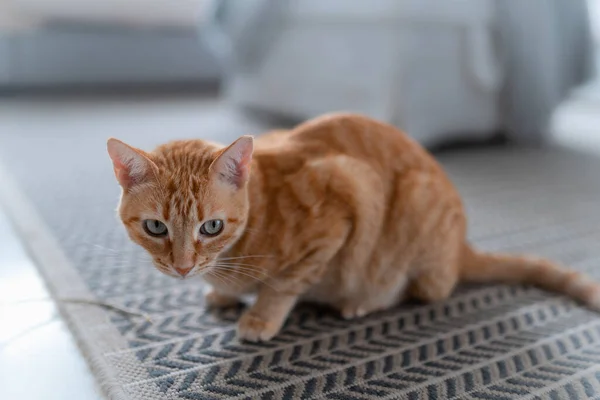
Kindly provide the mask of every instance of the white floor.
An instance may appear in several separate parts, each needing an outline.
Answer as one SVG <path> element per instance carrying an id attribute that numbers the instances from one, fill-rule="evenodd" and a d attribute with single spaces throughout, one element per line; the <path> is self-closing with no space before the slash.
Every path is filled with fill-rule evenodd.
<path id="1" fill-rule="evenodd" d="M 7 217 L 0 208 L 0 399 L 11 400 L 28 400 L 32 399 L 49 400 L 93 400 L 102 398 L 96 388 L 94 379 L 78 350 L 71 334 L 60 317 L 31 259 L 20 242 Z"/>

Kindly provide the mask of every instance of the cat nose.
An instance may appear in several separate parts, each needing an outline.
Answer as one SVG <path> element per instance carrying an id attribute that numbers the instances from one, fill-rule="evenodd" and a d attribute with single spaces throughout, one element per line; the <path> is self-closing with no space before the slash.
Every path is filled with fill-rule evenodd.
<path id="1" fill-rule="evenodd" d="M 184 277 L 192 270 L 194 266 L 192 264 L 191 266 L 179 267 L 174 267 L 175 271 L 182 277 Z"/>

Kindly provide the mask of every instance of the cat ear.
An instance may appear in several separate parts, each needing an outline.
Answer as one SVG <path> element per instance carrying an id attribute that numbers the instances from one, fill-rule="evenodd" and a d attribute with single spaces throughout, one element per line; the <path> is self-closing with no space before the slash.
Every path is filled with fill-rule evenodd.
<path id="1" fill-rule="evenodd" d="M 156 166 L 143 152 L 130 146 L 119 140 L 111 138 L 107 141 L 107 148 L 109 156 L 112 160 L 115 174 L 117 180 L 123 189 L 127 190 L 138 184 L 143 183 L 153 176 L 153 170 Z"/>
<path id="2" fill-rule="evenodd" d="M 242 136 L 223 151 L 211 165 L 209 170 L 225 183 L 232 185 L 239 189 L 245 185 L 249 177 L 253 150 L 253 140 L 252 136 Z"/>

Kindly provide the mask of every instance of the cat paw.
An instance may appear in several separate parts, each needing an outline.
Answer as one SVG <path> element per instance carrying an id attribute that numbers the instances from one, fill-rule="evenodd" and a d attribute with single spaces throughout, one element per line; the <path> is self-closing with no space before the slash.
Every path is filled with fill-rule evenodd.
<path id="1" fill-rule="evenodd" d="M 254 342 L 263 342 L 271 339 L 279 332 L 281 324 L 277 323 L 277 322 L 265 320 L 257 316 L 250 312 L 246 312 L 240 319 L 238 325 L 238 335 L 239 339 Z"/>
<path id="2" fill-rule="evenodd" d="M 341 312 L 342 317 L 347 320 L 364 317 L 367 313 L 367 312 L 366 308 L 359 306 L 351 305 L 346 306 L 342 307 Z"/>
<path id="3" fill-rule="evenodd" d="M 222 294 L 214 290 L 210 290 L 209 292 L 205 294 L 205 301 L 209 309 L 210 308 L 223 308 L 232 307 L 238 304 L 240 300 L 235 297 L 227 295 Z"/>

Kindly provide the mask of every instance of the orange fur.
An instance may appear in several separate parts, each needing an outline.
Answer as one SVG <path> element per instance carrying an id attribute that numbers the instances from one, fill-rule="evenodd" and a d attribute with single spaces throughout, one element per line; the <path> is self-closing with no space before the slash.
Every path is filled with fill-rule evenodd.
<path id="1" fill-rule="evenodd" d="M 206 299 L 212 306 L 228 306 L 245 293 L 257 293 L 257 300 L 240 319 L 239 328 L 241 339 L 268 340 L 276 334 L 298 300 L 318 301 L 338 308 L 345 317 L 352 318 L 392 306 L 408 296 L 425 301 L 439 301 L 448 297 L 459 281 L 527 283 L 565 294 L 596 308 L 600 307 L 600 287 L 579 274 L 561 268 L 547 261 L 514 256 L 482 254 L 475 251 L 466 243 L 466 220 L 460 196 L 435 160 L 417 143 L 393 127 L 359 115 L 335 114 L 309 121 L 288 132 L 273 132 L 257 139 L 252 159 L 252 141 L 245 136 L 226 149 L 200 140 L 171 142 L 147 154 L 111 138 L 108 145 L 117 178 L 123 188 L 119 212 L 131 238 L 151 254 L 158 269 L 172 276 L 201 275 L 213 286 Z M 159 238 L 149 236 L 141 226 L 145 219 L 155 219 L 166 223 L 168 235 Z M 223 231 L 213 238 L 199 234 L 200 224 L 215 217 L 224 221 Z"/>

